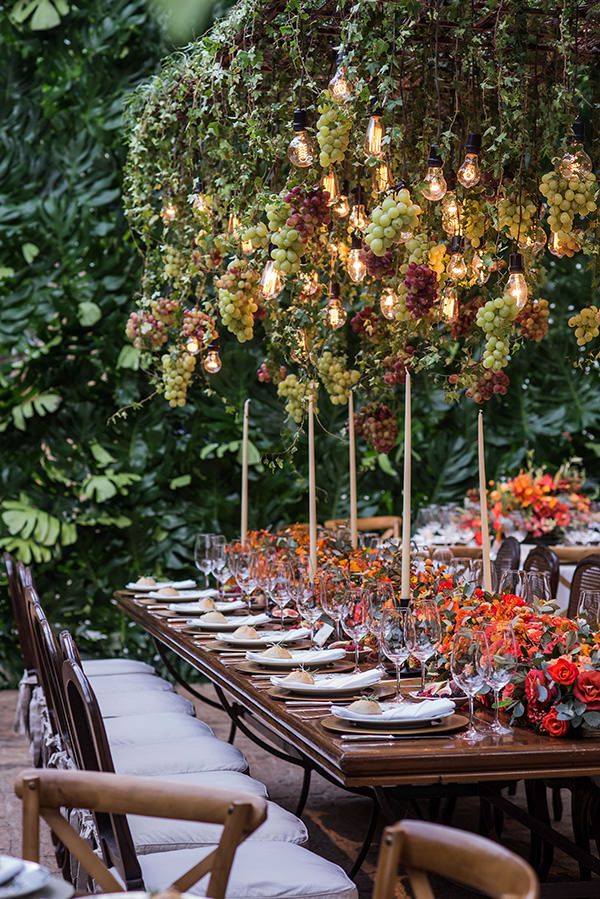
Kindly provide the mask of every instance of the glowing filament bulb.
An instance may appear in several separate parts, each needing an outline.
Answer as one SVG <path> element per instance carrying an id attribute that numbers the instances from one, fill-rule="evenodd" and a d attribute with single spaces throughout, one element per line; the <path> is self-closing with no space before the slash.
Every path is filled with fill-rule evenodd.
<path id="1" fill-rule="evenodd" d="M 583 121 L 579 118 L 573 123 L 573 132 L 569 142 L 570 146 L 563 156 L 558 165 L 558 170 L 562 177 L 568 180 L 580 180 L 585 178 L 592 170 L 592 161 L 584 149 L 583 145 L 585 137 L 585 130 Z"/>
<path id="2" fill-rule="evenodd" d="M 167 202 L 163 207 L 161 211 L 161 218 L 165 224 L 170 224 L 176 220 L 177 216 L 177 207 L 171 202 Z"/>
<path id="3" fill-rule="evenodd" d="M 313 272 L 309 273 L 303 273 L 299 276 L 299 280 L 301 288 L 301 294 L 304 296 L 313 296 L 318 292 L 320 287 L 319 276 L 317 272 Z"/>
<path id="4" fill-rule="evenodd" d="M 398 311 L 398 295 L 390 288 L 386 288 L 382 293 L 380 299 L 380 309 L 383 316 L 390 321 L 395 319 Z"/>
<path id="5" fill-rule="evenodd" d="M 348 198 L 345 194 L 341 194 L 338 199 L 333 209 L 334 214 L 339 218 L 344 218 L 348 216 L 350 212 L 350 206 Z"/>
<path id="6" fill-rule="evenodd" d="M 454 286 L 449 284 L 444 289 L 442 296 L 441 314 L 444 319 L 449 322 L 453 321 L 457 317 L 459 305 L 457 289 Z"/>
<path id="7" fill-rule="evenodd" d="M 329 195 L 328 205 L 335 205 L 340 197 L 340 192 L 338 180 L 336 173 L 332 170 L 328 173 L 323 175 L 321 182 L 322 189 L 328 193 Z"/>
<path id="8" fill-rule="evenodd" d="M 247 256 L 253 254 L 254 248 L 251 240 L 243 240 L 241 244 L 242 253 Z"/>
<path id="9" fill-rule="evenodd" d="M 483 285 L 488 281 L 490 276 L 490 272 L 479 255 L 476 252 L 473 256 L 471 263 L 471 268 L 476 284 Z"/>
<path id="10" fill-rule="evenodd" d="M 346 270 L 352 282 L 357 283 L 362 282 L 366 276 L 367 272 L 366 266 L 362 256 L 362 239 L 355 233 L 352 238 L 352 243 L 346 264 Z"/>
<path id="11" fill-rule="evenodd" d="M 293 165 L 300 168 L 305 168 L 313 164 L 315 154 L 314 147 L 310 139 L 306 130 L 306 111 L 303 109 L 297 109 L 294 113 L 294 124 L 293 122 L 294 136 L 288 145 L 288 158 Z"/>
<path id="12" fill-rule="evenodd" d="M 352 97 L 353 91 L 353 86 L 348 77 L 346 67 L 344 63 L 344 54 L 340 51 L 337 56 L 336 62 L 337 66 L 336 70 L 328 85 L 330 91 L 334 100 L 339 103 L 343 103 L 347 101 Z"/>
<path id="13" fill-rule="evenodd" d="M 517 307 L 520 310 L 526 305 L 528 296 L 528 289 L 523 270 L 522 258 L 520 254 L 511 254 L 509 264 L 509 276 L 506 293 L 514 299 Z"/>
<path id="14" fill-rule="evenodd" d="M 372 173 L 372 188 L 374 193 L 380 193 L 388 190 L 392 184 L 392 176 L 389 164 L 386 162 L 381 162 L 375 166 Z"/>
<path id="15" fill-rule="evenodd" d="M 368 219 L 366 213 L 365 207 L 361 202 L 353 205 L 350 212 L 349 225 L 351 229 L 355 230 L 364 231 L 368 224 Z"/>
<path id="16" fill-rule="evenodd" d="M 229 216 L 227 228 L 227 233 L 228 237 L 236 239 L 241 223 L 234 211 Z"/>
<path id="17" fill-rule="evenodd" d="M 277 297 L 283 290 L 283 280 L 272 259 L 269 259 L 265 265 L 261 277 L 260 284 L 261 292 L 266 299 L 272 299 Z"/>
<path id="18" fill-rule="evenodd" d="M 481 171 L 479 165 L 479 154 L 481 147 L 481 136 L 476 133 L 469 133 L 467 140 L 465 158 L 457 173 L 457 180 L 467 189 L 474 187 L 481 181 Z"/>
<path id="19" fill-rule="evenodd" d="M 380 159 L 383 155 L 383 138 L 385 134 L 385 129 L 383 124 L 381 112 L 374 112 L 370 116 L 365 135 L 364 146 L 366 156 L 373 156 Z"/>
<path id="20" fill-rule="evenodd" d="M 442 226 L 446 234 L 450 236 L 454 236 L 460 234 L 461 226 L 461 207 L 454 190 L 448 190 L 442 201 L 441 208 L 441 216 Z"/>
<path id="21" fill-rule="evenodd" d="M 185 345 L 186 351 L 190 354 L 194 356 L 198 354 L 200 350 L 200 346 L 199 342 L 196 337 L 190 336 L 187 340 Z"/>
<path id="22" fill-rule="evenodd" d="M 218 345 L 214 344 L 210 344 L 203 362 L 203 366 L 206 372 L 210 374 L 216 374 L 221 370 L 222 364 L 221 357 L 220 357 Z"/>
<path id="23" fill-rule="evenodd" d="M 328 324 L 333 330 L 337 330 L 343 327 L 347 319 L 347 313 L 340 299 L 340 289 L 338 284 L 332 284 L 328 300 L 326 313 Z"/>
<path id="24" fill-rule="evenodd" d="M 446 270 L 447 275 L 450 280 L 457 281 L 463 280 L 467 274 L 467 266 L 463 255 L 464 245 L 464 238 L 454 236 L 452 239 L 450 250 L 451 254 Z"/>
<path id="25" fill-rule="evenodd" d="M 443 170 L 443 162 L 440 156 L 436 145 L 431 145 L 427 162 L 428 166 L 426 174 L 423 183 L 422 193 L 425 198 L 430 201 L 438 201 L 442 199 L 446 193 L 447 189 L 447 183 L 444 177 Z"/>

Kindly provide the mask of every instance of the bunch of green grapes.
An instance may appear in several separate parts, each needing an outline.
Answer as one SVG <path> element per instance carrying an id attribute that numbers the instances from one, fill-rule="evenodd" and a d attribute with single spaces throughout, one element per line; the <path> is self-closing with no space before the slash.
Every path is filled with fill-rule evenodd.
<path id="1" fill-rule="evenodd" d="M 224 325 L 241 343 L 252 339 L 253 333 L 254 315 L 259 307 L 258 296 L 260 275 L 250 267 L 246 261 L 235 258 L 229 264 L 226 272 L 215 281 L 220 314 Z"/>
<path id="2" fill-rule="evenodd" d="M 486 220 L 485 212 L 482 203 L 475 199 L 465 199 L 462 208 L 462 220 L 464 236 L 470 241 L 472 247 L 477 248 L 480 246 L 485 232 Z"/>
<path id="3" fill-rule="evenodd" d="M 256 224 L 251 226 L 244 231 L 242 235 L 242 242 L 251 244 L 253 250 L 262 249 L 267 249 L 269 242 L 269 230 L 267 226 L 264 222 L 259 222 Z"/>
<path id="4" fill-rule="evenodd" d="M 497 205 L 498 217 L 498 230 L 507 234 L 514 240 L 521 238 L 532 231 L 536 218 L 537 208 L 530 198 L 524 197 L 520 204 L 518 196 L 511 195 L 501 198 Z"/>
<path id="5" fill-rule="evenodd" d="M 548 221 L 551 231 L 557 233 L 559 240 L 566 241 L 573 228 L 575 214 L 584 217 L 597 209 L 596 199 L 597 191 L 596 177 L 594 173 L 587 174 L 581 178 L 567 180 L 555 171 L 543 175 L 539 187 L 540 193 L 547 199 L 549 208 Z"/>
<path id="6" fill-rule="evenodd" d="M 510 349 L 509 335 L 518 312 L 515 300 L 507 293 L 502 296 L 488 301 L 477 311 L 476 325 L 484 331 L 486 338 L 482 360 L 483 367 L 496 372 L 504 368 L 508 362 Z"/>
<path id="7" fill-rule="evenodd" d="M 429 268 L 437 274 L 439 279 L 441 279 L 445 272 L 445 256 L 447 251 L 445 243 L 435 243 L 429 250 L 427 262 Z"/>
<path id="8" fill-rule="evenodd" d="M 310 390 L 310 386 L 308 382 L 300 382 L 295 374 L 289 374 L 277 385 L 277 392 L 279 397 L 286 400 L 285 408 L 288 415 L 299 425 L 302 421 L 305 413 L 308 408 L 308 401 Z M 318 414 L 318 409 L 315 398 L 314 412 Z"/>
<path id="9" fill-rule="evenodd" d="M 334 356 L 330 351 L 326 351 L 321 354 L 318 364 L 318 373 L 333 405 L 345 405 L 348 401 L 349 392 L 359 380 L 361 374 L 356 370 L 347 370 L 347 359 L 343 356 Z"/>
<path id="10" fill-rule="evenodd" d="M 299 271 L 301 262 L 301 258 L 305 250 L 305 246 L 301 238 L 300 232 L 295 228 L 291 228 L 284 224 L 278 231 L 273 234 L 271 239 L 274 246 L 271 252 L 272 259 L 274 260 L 275 268 L 286 274 L 295 273 Z"/>
<path id="11" fill-rule="evenodd" d="M 275 196 L 265 207 L 268 223 L 268 230 L 272 233 L 274 233 L 284 226 L 291 212 L 291 206 L 287 203 L 279 196 Z"/>
<path id="12" fill-rule="evenodd" d="M 432 245 L 429 235 L 424 231 L 413 236 L 406 240 L 405 245 L 407 256 L 404 262 L 403 269 L 412 263 L 419 265 L 427 263 Z"/>
<path id="13" fill-rule="evenodd" d="M 334 163 L 342 162 L 347 151 L 352 123 L 352 118 L 345 106 L 335 103 L 330 92 L 326 90 L 322 94 L 318 107 L 319 117 L 317 121 L 317 139 L 320 150 L 319 160 L 321 167 L 327 169 Z"/>
<path id="14" fill-rule="evenodd" d="M 184 254 L 178 249 L 171 245 L 166 245 L 163 249 L 162 255 L 163 259 L 163 276 L 165 280 L 176 281 L 184 277 L 186 266 L 186 260 Z"/>
<path id="15" fill-rule="evenodd" d="M 366 230 L 365 237 L 366 242 L 375 255 L 383 256 L 388 248 L 413 234 L 418 225 L 419 216 L 422 211 L 420 207 L 412 202 L 410 192 L 405 188 L 401 188 L 398 192 L 390 194 L 372 211 L 371 220 Z"/>
<path id="16" fill-rule="evenodd" d="M 161 359 L 162 367 L 162 384 L 160 390 L 164 395 L 170 406 L 174 408 L 184 406 L 186 402 L 187 390 L 196 366 L 196 357 L 186 352 L 175 354 L 164 354 Z"/>
<path id="17" fill-rule="evenodd" d="M 568 325 L 575 330 L 575 334 L 578 346 L 583 346 L 587 343 L 598 337 L 600 333 L 600 310 L 595 305 L 583 308 L 580 312 L 573 316 L 568 321 Z"/>

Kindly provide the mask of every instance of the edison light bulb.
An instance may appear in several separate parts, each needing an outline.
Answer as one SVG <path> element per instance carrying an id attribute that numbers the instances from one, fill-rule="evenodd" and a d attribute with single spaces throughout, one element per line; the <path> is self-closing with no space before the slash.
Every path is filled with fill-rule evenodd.
<path id="1" fill-rule="evenodd" d="M 333 98 L 335 102 L 343 103 L 350 99 L 353 93 L 353 86 L 348 77 L 344 60 L 343 52 L 340 51 L 337 55 L 336 61 L 337 67 L 335 72 L 329 83 L 328 87 L 331 92 Z"/>
<path id="2" fill-rule="evenodd" d="M 463 280 L 467 274 L 467 266 L 463 255 L 464 245 L 464 238 L 456 236 L 452 238 L 450 249 L 451 256 L 447 265 L 446 270 L 448 278 L 455 281 Z"/>
<path id="3" fill-rule="evenodd" d="M 355 283 L 359 283 L 363 281 L 367 273 L 366 265 L 362 257 L 362 239 L 355 233 L 352 238 L 352 243 L 346 264 L 346 270 L 351 280 Z"/>
<path id="4" fill-rule="evenodd" d="M 349 226 L 354 230 L 364 231 L 368 224 L 368 219 L 366 213 L 365 207 L 361 202 L 353 205 L 350 211 Z"/>
<path id="5" fill-rule="evenodd" d="M 306 131 L 306 111 L 303 109 L 297 109 L 294 113 L 294 120 L 293 124 L 294 136 L 290 142 L 288 148 L 288 157 L 290 161 L 294 166 L 302 168 L 308 167 L 313 164 L 315 154 L 314 147 Z"/>
<path id="6" fill-rule="evenodd" d="M 346 194 L 341 194 L 338 199 L 333 209 L 334 214 L 339 218 L 344 218 L 348 216 L 350 212 L 350 206 L 348 198 Z"/>
<path id="7" fill-rule="evenodd" d="M 451 322 L 457 317 L 459 304 L 458 301 L 458 294 L 456 289 L 453 285 L 447 284 L 444 289 L 442 295 L 441 313 L 443 318 L 447 321 Z"/>
<path id="8" fill-rule="evenodd" d="M 447 189 L 447 184 L 443 172 L 443 162 L 438 152 L 438 147 L 435 145 L 431 145 L 427 162 L 428 167 L 426 175 L 424 179 L 422 191 L 424 198 L 430 201 L 438 201 L 442 199 L 446 193 Z"/>
<path id="9" fill-rule="evenodd" d="M 372 188 L 374 193 L 381 193 L 388 190 L 392 184 L 392 176 L 390 167 L 388 162 L 382 161 L 375 166 L 372 172 Z"/>
<path id="10" fill-rule="evenodd" d="M 332 170 L 328 173 L 323 175 L 321 182 L 322 189 L 328 193 L 329 195 L 328 205 L 332 206 L 332 205 L 336 204 L 340 196 L 339 184 L 337 176 L 335 172 Z"/>
<path id="11" fill-rule="evenodd" d="M 251 240 L 243 240 L 241 243 L 241 248 L 243 255 L 247 256 L 253 254 L 254 248 Z"/>
<path id="12" fill-rule="evenodd" d="M 481 136 L 477 133 L 470 133 L 467 138 L 465 159 L 457 172 L 457 179 L 467 189 L 475 186 L 481 181 L 481 171 L 479 165 L 479 155 L 481 147 Z"/>
<path id="13" fill-rule="evenodd" d="M 452 236 L 460 234 L 461 228 L 461 206 L 459 202 L 455 191 L 456 183 L 456 176 L 454 172 L 450 171 L 447 177 L 447 192 L 443 198 L 441 205 L 441 219 L 442 227 L 447 235 Z"/>
<path id="14" fill-rule="evenodd" d="M 222 364 L 221 357 L 220 357 L 218 345 L 214 344 L 210 344 L 203 362 L 203 366 L 206 372 L 210 374 L 216 374 L 221 370 Z"/>
<path id="15" fill-rule="evenodd" d="M 579 118 L 573 124 L 573 133 L 569 140 L 569 148 L 563 156 L 558 165 L 558 170 L 562 177 L 568 180 L 585 178 L 592 170 L 592 161 L 584 149 L 583 145 L 585 138 L 585 130 L 583 121 Z"/>
<path id="16" fill-rule="evenodd" d="M 169 201 L 163 207 L 161 211 L 161 215 L 162 219 L 165 224 L 171 224 L 177 217 L 177 208 L 173 203 Z"/>
<path id="17" fill-rule="evenodd" d="M 380 159 L 383 155 L 383 147 L 382 142 L 385 134 L 385 130 L 382 119 L 382 113 L 379 111 L 371 113 L 365 134 L 364 149 L 367 156 L 373 156 Z"/>
<path id="18" fill-rule="evenodd" d="M 310 273 L 300 273 L 299 280 L 302 296 L 313 296 L 320 290 L 320 285 L 318 272 L 314 271 Z"/>
<path id="19" fill-rule="evenodd" d="M 273 260 L 269 259 L 265 265 L 261 277 L 260 284 L 261 292 L 266 299 L 272 299 L 277 297 L 283 290 L 283 280 L 280 273 L 276 268 Z"/>
<path id="20" fill-rule="evenodd" d="M 488 281 L 490 276 L 490 270 L 486 267 L 481 258 L 477 253 L 474 253 L 471 263 L 471 268 L 476 284 L 483 285 Z"/>
<path id="21" fill-rule="evenodd" d="M 334 330 L 340 329 L 345 323 L 347 319 L 347 313 L 341 301 L 339 284 L 335 283 L 331 285 L 327 306 L 326 315 L 329 326 Z"/>
<path id="22" fill-rule="evenodd" d="M 186 351 L 190 354 L 194 356 L 198 354 L 200 350 L 200 346 L 199 342 L 196 337 L 190 336 L 187 340 L 185 345 Z"/>
<path id="23" fill-rule="evenodd" d="M 228 220 L 227 231 L 228 237 L 236 239 L 239 231 L 239 229 L 241 224 L 235 212 L 230 213 Z"/>
<path id="24" fill-rule="evenodd" d="M 388 320 L 394 320 L 396 317 L 398 309 L 398 295 L 389 287 L 382 292 L 380 299 L 380 309 L 383 316 Z"/>
<path id="25" fill-rule="evenodd" d="M 506 293 L 514 299 L 517 307 L 520 310 L 526 305 L 528 296 L 528 289 L 524 274 L 521 253 L 510 254 L 509 269 L 509 276 Z"/>

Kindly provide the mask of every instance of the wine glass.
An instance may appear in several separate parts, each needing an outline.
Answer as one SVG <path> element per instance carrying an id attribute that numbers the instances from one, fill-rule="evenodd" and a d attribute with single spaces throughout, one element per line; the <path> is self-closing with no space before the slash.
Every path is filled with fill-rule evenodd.
<path id="1" fill-rule="evenodd" d="M 595 632 L 600 629 L 600 591 L 590 591 L 586 590 L 581 592 L 577 612 L 578 617 L 586 619 L 591 631 Z"/>
<path id="2" fill-rule="evenodd" d="M 205 588 L 209 587 L 209 575 L 212 570 L 212 563 L 210 551 L 210 542 L 214 534 L 210 533 L 201 533 L 196 536 L 194 546 L 194 558 L 195 566 L 204 574 Z"/>
<path id="3" fill-rule="evenodd" d="M 209 551 L 210 555 L 212 572 L 219 585 L 219 598 L 223 600 L 224 592 L 224 585 L 232 575 L 227 567 L 226 541 L 224 535 L 211 535 Z"/>
<path id="4" fill-rule="evenodd" d="M 297 605 L 303 619 L 308 623 L 310 630 L 310 638 L 311 648 L 314 648 L 315 625 L 321 617 L 323 611 L 320 602 L 320 589 L 316 583 L 312 583 L 307 576 L 303 582 L 303 586 L 297 595 Z"/>
<path id="5" fill-rule="evenodd" d="M 339 590 L 335 579 L 330 575 L 322 572 L 319 577 L 320 600 L 322 609 L 331 619 L 334 623 L 337 641 L 341 640 L 340 624 L 342 616 L 343 593 Z"/>
<path id="6" fill-rule="evenodd" d="M 381 626 L 383 613 L 386 608 L 393 608 L 395 604 L 395 591 L 392 584 L 387 582 L 365 583 L 364 593 L 367 604 L 367 623 L 369 632 L 375 639 L 380 652 Z"/>
<path id="7" fill-rule="evenodd" d="M 252 563 L 252 551 L 237 545 L 229 547 L 228 564 L 229 568 L 242 594 L 242 599 L 245 597 L 249 612 L 251 608 L 251 588 L 253 583 L 251 571 Z"/>
<path id="8" fill-rule="evenodd" d="M 367 609 L 367 603 L 362 590 L 358 585 L 348 582 L 343 588 L 341 624 L 343 630 L 355 644 L 355 673 L 359 671 L 359 643 L 368 634 Z"/>
<path id="9" fill-rule="evenodd" d="M 418 600 L 412 601 L 409 607 L 405 625 L 406 633 L 406 642 L 411 655 L 418 659 L 421 665 L 421 692 L 425 691 L 426 662 L 438 649 L 442 638 L 440 618 L 436 602 L 428 599 Z"/>
<path id="10" fill-rule="evenodd" d="M 254 585 L 264 594 L 266 610 L 268 611 L 268 601 L 270 594 L 272 581 L 275 576 L 277 559 L 275 553 L 267 550 L 257 552 L 252 556 L 251 575 Z"/>
<path id="11" fill-rule="evenodd" d="M 397 689 L 395 702 L 402 702 L 400 688 L 401 677 L 400 671 L 410 654 L 406 640 L 406 621 L 408 610 L 396 607 L 383 608 L 380 626 L 380 645 L 384 655 L 394 664 L 396 672 Z"/>
<path id="12" fill-rule="evenodd" d="M 484 678 L 481 672 L 481 660 L 489 651 L 485 634 L 472 628 L 462 627 L 455 632 L 452 643 L 451 658 L 451 671 L 453 679 L 468 697 L 469 701 L 469 725 L 467 729 L 459 738 L 470 743 L 474 743 L 484 739 L 484 735 L 475 728 L 474 721 L 474 697 L 484 685 Z"/>
<path id="13" fill-rule="evenodd" d="M 452 564 L 453 558 L 453 554 L 451 550 L 442 547 L 438 547 L 432 551 L 432 560 L 440 565 L 445 565 L 443 566 L 448 567 Z"/>
<path id="14" fill-rule="evenodd" d="M 527 586 L 527 572 L 523 570 L 508 569 L 500 572 L 498 578 L 498 592 L 501 594 L 506 594 L 518 596 L 522 598 L 526 598 Z"/>
<path id="15" fill-rule="evenodd" d="M 283 623 L 284 615 L 284 608 L 288 605 L 292 598 L 289 586 L 289 582 L 290 578 L 287 564 L 280 560 L 275 562 L 273 569 L 273 575 L 269 580 L 267 586 L 268 594 L 273 603 L 279 610 L 279 620 Z"/>
<path id="16" fill-rule="evenodd" d="M 484 683 L 492 689 L 494 695 L 495 717 L 490 727 L 496 734 L 505 735 L 512 733 L 511 728 L 502 725 L 499 718 L 499 711 L 500 693 L 509 684 L 517 666 L 518 656 L 518 645 L 514 630 L 510 622 L 494 622 L 485 629 L 484 634 L 486 642 L 482 647 L 482 652 L 479 662 L 479 670 L 484 679 Z"/>
<path id="17" fill-rule="evenodd" d="M 525 594 L 524 598 L 529 602 L 545 602 L 551 600 L 550 573 L 542 571 L 531 571 L 527 573 L 525 580 Z"/>

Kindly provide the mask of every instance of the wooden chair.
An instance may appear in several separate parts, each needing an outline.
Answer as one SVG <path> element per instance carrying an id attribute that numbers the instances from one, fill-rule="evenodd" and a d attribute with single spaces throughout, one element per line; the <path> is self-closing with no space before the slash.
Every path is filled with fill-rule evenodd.
<path id="1" fill-rule="evenodd" d="M 478 891 L 491 899 L 538 899 L 540 894 L 538 880 L 533 870 L 523 859 L 488 839 L 452 828 L 420 821 L 404 820 L 384 830 L 375 879 L 373 899 L 393 899 L 396 892 L 399 865 L 405 868 L 415 899 L 435 899 L 426 872 L 436 875 Z"/>
<path id="2" fill-rule="evenodd" d="M 175 881 L 169 889 L 184 892 L 200 879 L 210 873 L 206 896 L 215 899 L 224 899 L 230 872 L 237 847 L 265 821 L 267 805 L 262 798 L 216 789 L 207 790 L 190 784 L 176 784 L 159 780 L 102 773 L 58 770 L 30 770 L 20 773 L 15 786 L 16 795 L 23 801 L 23 859 L 39 862 L 39 817 L 43 818 L 56 835 L 104 892 L 122 892 L 123 887 L 103 862 L 71 826 L 61 812 L 61 808 L 87 809 L 96 815 L 108 816 L 132 814 L 211 823 L 224 825 L 221 837 L 215 849 Z"/>
<path id="3" fill-rule="evenodd" d="M 582 560 L 576 565 L 571 584 L 567 614 L 570 619 L 576 617 L 582 591 L 600 591 L 600 555 L 590 555 Z"/>
<path id="4" fill-rule="evenodd" d="M 14 561 L 11 555 L 5 551 L 3 557 L 8 580 L 8 592 L 11 609 L 14 619 L 25 669 L 32 674 L 36 672 L 36 659 L 20 583 L 19 570 L 22 566 Z"/>
<path id="5" fill-rule="evenodd" d="M 549 574 L 551 595 L 554 599 L 557 594 L 560 570 L 560 565 L 558 557 L 556 553 L 548 547 L 541 545 L 537 545 L 529 553 L 523 565 L 524 571 L 540 572 Z"/>
<path id="6" fill-rule="evenodd" d="M 400 537 L 402 517 L 394 516 L 374 516 L 376 517 L 359 518 L 357 521 L 357 527 L 359 531 L 382 531 L 382 538 L 386 539 L 391 537 L 396 538 Z M 333 519 L 325 522 L 326 529 L 335 529 L 338 527 L 349 524 L 349 520 L 345 518 L 343 519 Z"/>
<path id="7" fill-rule="evenodd" d="M 494 563 L 494 571 L 498 582 L 503 571 L 518 570 L 520 567 L 520 545 L 516 538 L 510 536 L 504 539 L 497 553 Z"/>

